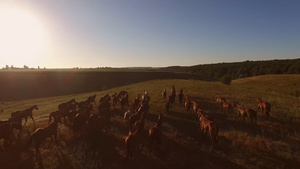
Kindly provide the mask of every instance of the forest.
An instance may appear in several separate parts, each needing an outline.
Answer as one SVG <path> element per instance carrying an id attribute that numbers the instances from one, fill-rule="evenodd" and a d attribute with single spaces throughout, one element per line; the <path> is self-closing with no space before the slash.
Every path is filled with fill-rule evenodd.
<path id="1" fill-rule="evenodd" d="M 249 61 L 229 63 L 206 64 L 201 64 L 193 66 L 184 67 L 178 66 L 174 66 L 163 68 L 163 70 L 175 72 L 181 72 L 199 74 L 206 77 L 214 78 L 219 79 L 226 75 L 231 77 L 231 79 L 236 79 L 255 76 L 271 74 L 300 74 L 300 59 L 290 59 L 288 60 L 280 60 L 258 61 Z"/>

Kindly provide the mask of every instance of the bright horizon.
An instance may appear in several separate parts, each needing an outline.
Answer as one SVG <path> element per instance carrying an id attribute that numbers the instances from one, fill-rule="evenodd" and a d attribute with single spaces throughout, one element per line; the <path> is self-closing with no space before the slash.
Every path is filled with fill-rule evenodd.
<path id="1" fill-rule="evenodd" d="M 63 68 L 130 67 L 151 67 L 188 66 L 214 63 L 282 59 L 293 59 L 300 58 L 300 1 L 264 1 L 254 0 L 244 1 L 232 0 L 192 1 L 166 0 L 138 1 L 134 0 L 128 1 L 108 0 L 94 1 L 72 1 L 68 0 L 62 1 L 54 0 L 50 1 L 30 0 L 25 1 L 17 0 L 5 2 L 0 1 L 0 68 L 7 66 L 22 67 L 26 65 L 30 67 Z"/>

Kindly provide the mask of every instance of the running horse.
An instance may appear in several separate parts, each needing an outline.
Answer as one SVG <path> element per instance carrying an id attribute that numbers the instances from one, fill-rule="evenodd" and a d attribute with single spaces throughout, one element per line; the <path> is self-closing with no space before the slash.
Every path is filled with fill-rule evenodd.
<path id="1" fill-rule="evenodd" d="M 261 98 L 257 98 L 258 105 L 257 109 L 257 113 L 258 112 L 260 108 L 263 114 L 264 113 L 265 116 L 269 117 L 271 115 L 269 115 L 271 108 L 271 104 L 267 102 L 263 101 L 262 100 Z"/>
<path id="2" fill-rule="evenodd" d="M 58 146 L 57 137 L 58 123 L 59 122 L 55 121 L 51 123 L 51 124 L 44 128 L 38 128 L 31 136 L 27 144 L 28 147 L 31 144 L 33 144 L 36 150 L 36 154 L 37 158 L 41 159 L 41 153 L 39 149 L 39 147 L 47 138 L 51 138 L 52 140 L 52 136 L 54 136 L 54 140 L 56 145 Z"/>
<path id="3" fill-rule="evenodd" d="M 15 117 L 17 116 L 21 118 L 22 120 L 24 117 L 25 121 L 25 122 L 23 126 L 25 126 L 25 125 L 27 122 L 27 118 L 30 117 L 33 121 L 35 125 L 35 121 L 32 115 L 32 111 L 35 109 L 38 110 L 38 109 L 37 105 L 33 105 L 35 106 L 32 106 L 29 108 L 22 111 L 19 111 L 11 113 L 11 117 Z"/>

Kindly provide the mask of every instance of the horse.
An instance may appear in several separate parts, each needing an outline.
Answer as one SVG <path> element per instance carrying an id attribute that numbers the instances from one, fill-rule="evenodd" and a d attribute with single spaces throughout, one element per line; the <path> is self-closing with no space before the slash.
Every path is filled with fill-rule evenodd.
<path id="1" fill-rule="evenodd" d="M 91 102 L 95 103 L 95 101 L 96 95 L 94 95 L 87 98 L 87 99 L 78 103 L 77 104 L 79 109 L 81 109 L 85 107 L 88 107 L 93 103 Z"/>
<path id="2" fill-rule="evenodd" d="M 120 99 L 117 93 L 113 94 L 111 97 L 112 103 L 111 103 L 114 108 L 115 108 Z"/>
<path id="3" fill-rule="evenodd" d="M 59 110 L 65 109 L 66 107 L 72 104 L 76 104 L 76 102 L 74 98 L 72 99 L 71 100 L 64 103 L 59 104 L 58 107 Z"/>
<path id="4" fill-rule="evenodd" d="M 153 143 L 156 142 L 158 146 L 158 152 L 161 153 L 160 150 L 161 141 L 162 137 L 162 132 L 161 119 L 163 115 L 161 114 L 159 114 L 157 122 L 153 127 L 149 129 L 149 157 L 151 157 L 152 147 Z"/>
<path id="5" fill-rule="evenodd" d="M 201 133 L 205 135 L 206 135 L 207 131 L 209 131 L 211 141 L 211 145 L 214 146 L 216 145 L 217 141 L 217 137 L 219 128 L 218 127 L 216 123 L 216 122 L 213 121 L 204 116 L 204 114 L 199 111 L 198 110 L 198 115 L 200 123 L 201 129 Z"/>
<path id="6" fill-rule="evenodd" d="M 257 113 L 258 112 L 260 108 L 263 114 L 264 113 L 265 116 L 269 117 L 271 115 L 269 115 L 271 108 L 271 104 L 267 102 L 262 101 L 262 100 L 261 98 L 257 98 L 258 105 L 257 109 Z"/>
<path id="7" fill-rule="evenodd" d="M 132 102 L 131 108 L 129 109 L 135 110 L 138 106 L 141 100 L 140 101 L 140 96 L 138 93 L 137 96 L 135 98 Z"/>
<path id="8" fill-rule="evenodd" d="M 183 89 L 181 89 L 178 95 L 179 99 L 179 103 L 181 104 L 183 99 Z"/>
<path id="9" fill-rule="evenodd" d="M 13 136 L 13 131 L 11 126 L 10 123 L 9 123 L 6 121 L 1 121 L 0 124 L 0 139 L 4 139 L 4 144 L 6 145 L 10 143 L 11 143 L 12 140 L 11 139 L 12 134 Z"/>
<path id="10" fill-rule="evenodd" d="M 142 101 L 149 103 L 150 99 L 150 96 L 148 95 L 148 91 L 145 91 L 143 96 L 142 97 Z"/>
<path id="11" fill-rule="evenodd" d="M 225 98 L 220 96 L 216 94 L 215 97 L 216 101 L 220 108 L 222 108 L 223 101 L 227 101 L 226 100 Z"/>
<path id="12" fill-rule="evenodd" d="M 185 104 L 186 115 L 189 116 L 189 110 L 190 112 L 191 104 L 192 104 L 190 100 L 189 101 L 189 97 L 187 94 Z"/>
<path id="13" fill-rule="evenodd" d="M 11 113 L 11 117 L 19 116 L 20 117 L 25 119 L 25 122 L 23 126 L 25 126 L 25 125 L 27 122 L 27 118 L 30 117 L 33 121 L 35 125 L 35 121 L 32 115 L 32 111 L 35 109 L 38 110 L 38 109 L 37 105 L 33 105 L 35 106 L 31 106 L 31 107 L 26 109 L 22 111 L 19 111 Z"/>
<path id="14" fill-rule="evenodd" d="M 174 94 L 176 97 L 176 92 L 174 84 L 171 90 L 171 94 Z"/>
<path id="15" fill-rule="evenodd" d="M 133 126 L 136 121 L 139 120 L 142 114 L 142 113 L 146 113 L 147 112 L 146 108 L 147 110 L 146 106 L 146 102 L 142 104 L 141 105 L 137 111 L 129 117 L 129 121 L 128 119 L 129 123 L 128 121 L 129 129 L 131 131 L 133 131 Z"/>
<path id="16" fill-rule="evenodd" d="M 197 112 L 199 108 L 199 104 L 194 101 L 191 101 L 191 102 L 193 105 L 193 109 L 195 114 L 197 115 Z"/>
<path id="17" fill-rule="evenodd" d="M 121 99 L 120 97 L 119 103 L 120 101 L 121 109 L 123 109 L 123 108 L 126 104 L 129 108 L 128 97 L 126 98 L 127 97 L 122 97 Z"/>
<path id="18" fill-rule="evenodd" d="M 9 120 L 4 121 L 0 121 L 0 125 L 6 124 L 10 124 L 12 131 L 13 132 L 15 132 L 12 130 L 16 129 L 14 130 L 19 130 L 18 138 L 19 137 L 20 139 L 20 135 L 22 131 L 23 127 L 21 123 L 21 118 L 17 116 L 13 117 L 8 119 Z M 13 133 L 11 134 L 14 136 L 13 134 L 15 133 Z M 3 132 L 5 132 L 4 130 Z"/>
<path id="19" fill-rule="evenodd" d="M 222 109 L 223 111 L 227 111 L 227 113 L 229 113 L 233 111 L 233 106 L 229 103 L 227 103 L 224 99 L 222 102 Z"/>
<path id="20" fill-rule="evenodd" d="M 133 113 L 134 111 L 130 109 L 131 110 L 129 110 L 125 112 L 123 117 L 126 123 L 129 124 L 128 121 L 129 123 L 129 118 Z"/>
<path id="21" fill-rule="evenodd" d="M 162 93 L 162 98 L 165 99 L 166 99 L 167 96 L 167 92 L 165 88 L 164 91 Z"/>
<path id="22" fill-rule="evenodd" d="M 76 110 L 76 104 L 70 103 L 72 104 L 70 104 L 66 106 L 62 109 L 60 109 L 56 111 L 50 113 L 49 115 L 49 119 L 48 124 L 50 124 L 52 117 L 59 122 L 61 122 L 61 120 L 60 120 L 63 116 L 64 120 L 65 121 L 66 121 L 65 117 L 68 117 L 70 122 L 73 120 L 71 116 L 72 112 L 75 112 Z"/>
<path id="23" fill-rule="evenodd" d="M 170 108 L 172 108 L 172 104 L 176 103 L 175 102 L 175 96 L 177 96 L 173 93 L 169 96 L 168 100 L 170 103 Z"/>
<path id="24" fill-rule="evenodd" d="M 250 119 L 251 123 L 252 124 L 253 124 L 253 120 L 255 120 L 255 124 L 256 124 L 257 118 L 257 112 L 255 110 L 251 109 L 249 109 L 245 108 L 237 103 L 234 104 L 237 105 L 238 109 L 237 107 L 237 114 L 235 118 L 235 121 L 238 117 L 242 116 L 243 122 L 244 124 L 244 120 L 246 116 L 247 117 Z"/>
<path id="25" fill-rule="evenodd" d="M 39 147 L 44 140 L 50 137 L 52 140 L 52 136 L 54 136 L 54 140 L 56 145 L 58 146 L 57 137 L 58 124 L 57 121 L 54 121 L 54 122 L 48 125 L 47 127 L 43 128 L 38 128 L 31 136 L 27 144 L 28 147 L 31 144 L 33 144 L 36 150 L 36 156 L 41 159 L 41 154 L 39 148 Z"/>
<path id="26" fill-rule="evenodd" d="M 129 134 L 125 139 L 125 149 L 126 149 L 125 153 L 126 155 L 126 159 L 130 159 L 129 160 L 133 159 L 133 155 L 136 148 L 138 148 L 138 150 L 140 150 L 139 145 L 142 144 L 143 146 L 143 143 L 148 134 L 144 127 L 144 121 L 143 123 L 144 118 L 144 115 L 142 115 L 139 120 L 135 123 L 135 128 L 136 128 L 134 132 L 129 132 Z"/>

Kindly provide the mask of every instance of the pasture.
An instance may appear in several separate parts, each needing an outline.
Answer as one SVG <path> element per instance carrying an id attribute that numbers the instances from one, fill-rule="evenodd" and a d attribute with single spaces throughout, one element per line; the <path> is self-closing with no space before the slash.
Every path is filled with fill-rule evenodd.
<path id="1" fill-rule="evenodd" d="M 7 120 L 12 112 L 25 109 L 34 105 L 38 105 L 38 110 L 33 110 L 33 116 L 35 120 L 35 124 L 29 119 L 22 132 L 20 138 L 14 140 L 12 144 L 5 146 L 2 139 L 0 142 L 0 168 L 51 168 L 55 169 L 62 168 L 72 169 L 83 168 L 111 168 L 115 169 L 124 168 L 201 168 L 247 168 L 252 169 L 273 168 L 300 168 L 300 99 L 292 94 L 300 90 L 300 75 L 266 75 L 235 80 L 229 85 L 225 85 L 218 82 L 211 82 L 195 80 L 173 79 L 152 80 L 100 91 L 96 91 L 85 93 L 25 100 L 6 102 L 0 102 L 0 120 Z M 96 93 L 96 100 L 94 112 L 98 111 L 99 99 L 107 94 L 111 95 L 122 90 L 128 91 L 130 104 L 137 94 L 142 95 L 146 89 L 150 97 L 149 112 L 145 119 L 145 127 L 148 131 L 157 121 L 158 114 L 164 114 L 161 120 L 162 134 L 161 154 L 154 150 L 151 157 L 148 156 L 149 150 L 147 143 L 141 151 L 135 152 L 133 160 L 129 161 L 124 159 L 125 151 L 124 140 L 128 134 L 128 128 L 123 118 L 124 113 L 128 108 L 121 109 L 120 106 L 111 109 L 115 115 L 111 120 L 111 131 L 107 133 L 103 132 L 95 137 L 96 142 L 92 142 L 84 137 L 74 135 L 69 123 L 59 123 L 58 146 L 48 138 L 40 147 L 41 159 L 37 159 L 33 146 L 27 148 L 26 144 L 31 134 L 39 127 L 45 127 L 50 113 L 57 110 L 60 103 L 66 102 L 74 98 L 78 102 L 83 101 Z M 166 100 L 162 98 L 162 91 L 167 88 L 167 98 L 171 93 L 173 84 L 176 89 L 176 95 L 182 88 L 184 96 L 189 95 L 189 99 L 196 102 L 204 113 L 210 116 L 219 127 L 216 146 L 211 146 L 208 134 L 204 135 L 200 133 L 200 123 L 196 115 L 190 109 L 191 117 L 186 117 L 184 103 L 180 104 L 177 95 L 174 103 L 167 113 L 165 109 Z M 241 119 L 235 119 L 237 107 L 233 107 L 233 112 L 222 111 L 215 99 L 216 94 L 225 98 L 228 103 L 236 102 L 248 108 L 257 110 L 257 98 L 267 101 L 271 104 L 270 118 L 266 118 L 261 112 L 257 112 L 257 124 L 253 125 L 247 117 L 243 123 Z"/>

